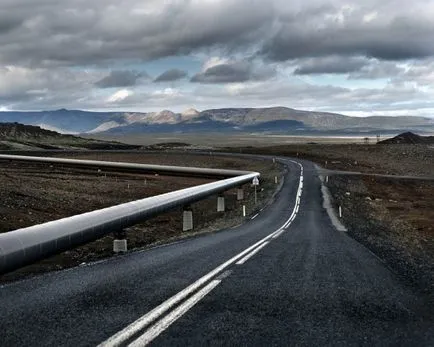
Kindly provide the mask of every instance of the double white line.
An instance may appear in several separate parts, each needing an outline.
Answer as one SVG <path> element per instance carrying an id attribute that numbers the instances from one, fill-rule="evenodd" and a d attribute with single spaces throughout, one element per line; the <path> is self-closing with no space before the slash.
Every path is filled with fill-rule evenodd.
<path id="1" fill-rule="evenodd" d="M 267 245 L 271 240 L 276 238 L 282 234 L 289 226 L 296 217 L 299 207 L 303 184 L 303 167 L 299 162 L 290 161 L 299 165 L 301 170 L 300 177 L 295 206 L 290 217 L 280 228 L 254 244 L 225 262 L 187 287 L 164 302 L 99 345 L 100 347 L 125 345 L 129 341 L 133 340 L 128 346 L 143 346 L 149 343 L 159 335 L 217 286 L 221 283 L 221 279 L 215 278 L 219 274 L 228 267 L 235 263 L 241 265 Z M 163 317 L 162 316 L 176 305 L 195 292 L 197 292 Z M 135 338 L 145 327 L 146 329 L 143 334 Z M 203 286 L 199 291 L 196 291 Z"/>

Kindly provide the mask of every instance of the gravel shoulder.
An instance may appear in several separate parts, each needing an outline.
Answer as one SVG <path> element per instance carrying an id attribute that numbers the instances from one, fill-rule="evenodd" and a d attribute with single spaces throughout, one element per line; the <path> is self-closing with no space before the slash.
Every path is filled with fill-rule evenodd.
<path id="1" fill-rule="evenodd" d="M 433 236 L 434 206 L 434 182 L 385 179 L 375 179 L 368 177 L 352 177 L 334 176 L 329 178 L 327 185 L 334 199 L 335 211 L 340 205 L 342 209 L 342 220 L 350 235 L 373 251 L 378 256 L 385 261 L 390 268 L 403 279 L 427 294 L 434 292 L 434 240 Z"/>

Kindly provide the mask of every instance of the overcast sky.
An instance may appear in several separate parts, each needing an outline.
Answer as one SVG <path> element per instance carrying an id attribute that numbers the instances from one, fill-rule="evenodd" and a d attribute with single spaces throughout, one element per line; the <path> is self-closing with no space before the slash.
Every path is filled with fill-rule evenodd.
<path id="1" fill-rule="evenodd" d="M 192 107 L 202 110 L 207 108 L 285 106 L 303 109 L 339 112 L 350 115 L 434 115 L 434 0 L 426 0 L 139 0 L 0 0 L 0 110 L 42 110 L 62 108 L 105 110 L 151 111 L 166 109 L 177 111 Z"/>

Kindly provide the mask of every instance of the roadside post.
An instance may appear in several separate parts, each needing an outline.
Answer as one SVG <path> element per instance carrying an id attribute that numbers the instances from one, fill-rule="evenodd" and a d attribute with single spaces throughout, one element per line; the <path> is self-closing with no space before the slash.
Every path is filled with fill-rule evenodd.
<path id="1" fill-rule="evenodd" d="M 252 184 L 254 187 L 254 192 L 255 206 L 257 203 L 257 186 L 259 185 L 259 181 L 257 177 L 254 177 L 252 183 Z"/>
<path id="2" fill-rule="evenodd" d="M 239 201 L 244 199 L 244 192 L 243 188 L 238 188 L 237 191 L 237 200 Z"/>

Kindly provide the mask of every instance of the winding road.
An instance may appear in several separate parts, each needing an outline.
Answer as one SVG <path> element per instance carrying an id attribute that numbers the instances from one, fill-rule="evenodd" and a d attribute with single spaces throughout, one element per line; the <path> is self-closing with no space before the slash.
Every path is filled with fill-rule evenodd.
<path id="1" fill-rule="evenodd" d="M 103 261 L 0 286 L 0 345 L 5 346 L 127 346 L 142 346 L 147 344 L 159 346 L 250 345 L 392 345 L 433 346 L 434 342 L 433 304 L 414 289 L 401 282 L 375 255 L 344 233 L 336 230 L 322 204 L 321 182 L 312 162 L 282 159 L 288 168 L 283 185 L 274 202 L 249 221 L 238 227 L 192 238 L 147 250 L 135 252 Z"/>

